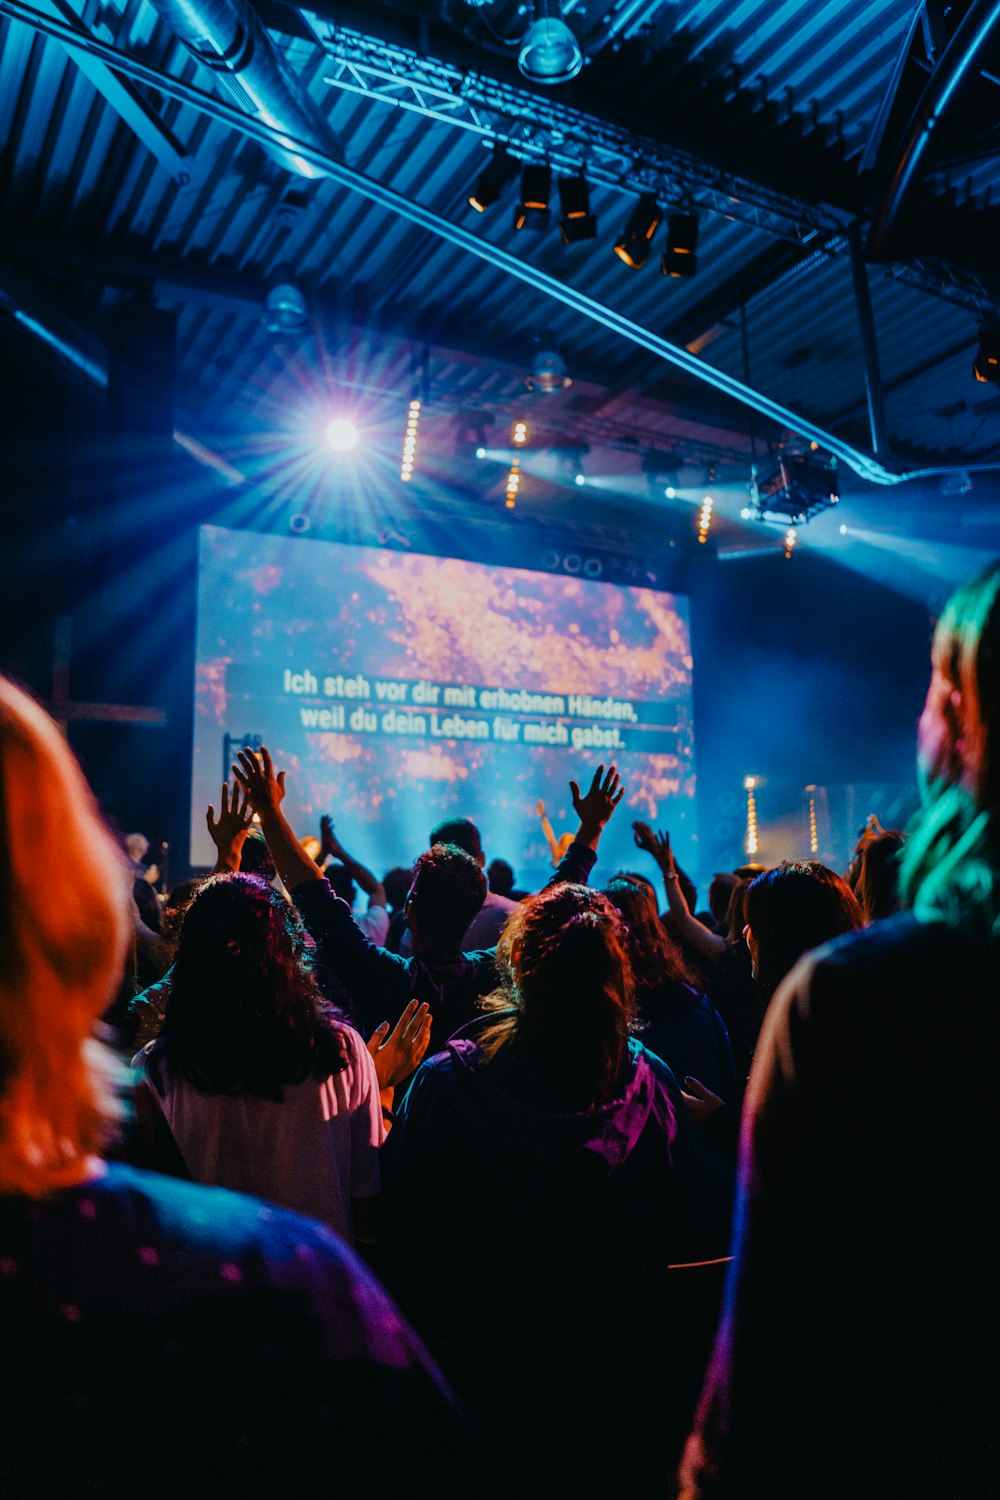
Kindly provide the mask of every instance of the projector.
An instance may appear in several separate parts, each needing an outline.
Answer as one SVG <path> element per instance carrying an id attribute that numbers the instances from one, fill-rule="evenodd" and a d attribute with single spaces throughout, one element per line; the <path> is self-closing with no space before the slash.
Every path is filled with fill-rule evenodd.
<path id="1" fill-rule="evenodd" d="M 790 524 L 800 524 L 840 502 L 836 460 L 811 453 L 804 455 L 783 455 L 763 470 L 759 478 L 755 475 L 751 481 L 751 501 L 754 514 L 760 520 L 777 519 Z"/>

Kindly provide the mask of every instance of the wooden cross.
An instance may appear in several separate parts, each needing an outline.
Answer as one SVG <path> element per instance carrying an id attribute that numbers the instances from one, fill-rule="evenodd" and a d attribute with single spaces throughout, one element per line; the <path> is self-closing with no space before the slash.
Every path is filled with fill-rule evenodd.
<path id="1" fill-rule="evenodd" d="M 68 616 L 60 616 L 55 620 L 53 647 L 53 682 L 51 698 L 44 705 L 63 733 L 67 733 L 68 721 L 73 720 L 112 723 L 126 723 L 164 725 L 167 721 L 166 711 L 160 707 L 102 703 L 89 703 L 71 699 L 69 684 L 72 638 L 72 619 Z"/>

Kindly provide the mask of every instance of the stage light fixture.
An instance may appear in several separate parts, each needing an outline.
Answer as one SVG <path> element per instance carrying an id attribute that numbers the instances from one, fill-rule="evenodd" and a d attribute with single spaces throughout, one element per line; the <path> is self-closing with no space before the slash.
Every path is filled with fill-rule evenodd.
<path id="1" fill-rule="evenodd" d="M 662 219 L 662 210 L 652 194 L 644 194 L 640 198 L 627 223 L 624 233 L 614 246 L 615 253 L 630 267 L 636 269 L 642 268 L 648 259 L 649 245 Z"/>
<path id="2" fill-rule="evenodd" d="M 973 372 L 978 382 L 1000 383 L 1000 323 L 986 324 L 981 331 L 979 346 L 973 365 Z"/>
<path id="3" fill-rule="evenodd" d="M 535 0 L 535 18 L 525 34 L 518 57 L 518 67 L 523 76 L 531 82 L 552 86 L 569 81 L 579 73 L 583 65 L 583 55 L 576 37 L 562 17 L 559 0 Z"/>
<path id="4" fill-rule="evenodd" d="M 282 263 L 275 268 L 267 293 L 262 316 L 264 327 L 273 334 L 295 334 L 307 331 L 310 321 L 308 305 L 291 263 Z"/>
<path id="5" fill-rule="evenodd" d="M 699 516 L 698 531 L 698 537 L 699 543 L 706 543 L 712 522 L 714 505 L 714 501 L 712 495 L 704 495 Z"/>
<path id="6" fill-rule="evenodd" d="M 527 425 L 523 420 L 519 420 L 514 423 L 512 431 L 512 441 L 517 446 L 523 446 L 527 440 Z"/>
<path id="7" fill-rule="evenodd" d="M 679 278 L 693 277 L 697 269 L 697 256 L 695 252 L 698 239 L 699 222 L 697 214 L 690 212 L 675 212 L 669 216 L 667 228 L 667 246 L 661 258 L 661 270 L 664 275 Z"/>
<path id="8" fill-rule="evenodd" d="M 784 555 L 786 559 L 790 558 L 798 540 L 796 530 L 794 526 L 790 526 L 786 532 L 784 540 Z"/>
<path id="9" fill-rule="evenodd" d="M 407 420 L 402 451 L 400 473 L 400 479 L 407 483 L 411 480 L 415 461 L 421 406 L 420 399 L 414 398 L 409 403 Z"/>
<path id="10" fill-rule="evenodd" d="M 514 213 L 514 228 L 518 230 L 525 229 L 540 231 L 547 229 L 550 221 L 549 202 L 551 195 L 551 168 L 548 163 L 534 163 L 524 166 L 521 177 L 521 200 Z"/>
<path id="11" fill-rule="evenodd" d="M 485 447 L 480 446 L 476 448 L 475 454 L 476 458 L 480 460 L 486 459 L 487 451 Z"/>
<path id="12" fill-rule="evenodd" d="M 586 477 L 581 470 L 574 477 L 574 484 L 579 487 L 584 487 L 586 484 Z"/>
<path id="13" fill-rule="evenodd" d="M 358 432 L 353 422 L 347 418 L 336 418 L 327 425 L 325 434 L 328 445 L 335 452 L 349 452 L 356 446 L 358 439 Z"/>
<path id="14" fill-rule="evenodd" d="M 847 534 L 848 530 L 847 525 L 842 523 L 839 528 L 839 534 L 843 536 Z"/>
<path id="15" fill-rule="evenodd" d="M 597 220 L 590 210 L 589 187 L 582 172 L 576 175 L 560 178 L 558 184 L 561 211 L 560 234 L 565 245 L 594 239 L 597 233 Z"/>
<path id="16" fill-rule="evenodd" d="M 479 212 L 484 211 L 498 201 L 509 182 L 518 174 L 518 163 L 502 143 L 494 143 L 491 160 L 479 175 L 476 185 L 468 200 L 471 206 Z"/>
<path id="17" fill-rule="evenodd" d="M 751 498 L 756 519 L 784 520 L 790 527 L 803 523 L 839 503 L 839 481 L 836 458 L 826 458 L 817 451 L 799 455 L 784 453 L 771 460 L 751 482 Z"/>
<path id="18" fill-rule="evenodd" d="M 664 497 L 672 501 L 676 497 L 677 491 L 673 485 L 668 484 L 664 490 Z"/>
<path id="19" fill-rule="evenodd" d="M 568 387 L 573 383 L 567 371 L 566 364 L 556 350 L 540 348 L 535 355 L 531 373 L 525 379 L 527 389 L 545 394 L 551 394 Z"/>

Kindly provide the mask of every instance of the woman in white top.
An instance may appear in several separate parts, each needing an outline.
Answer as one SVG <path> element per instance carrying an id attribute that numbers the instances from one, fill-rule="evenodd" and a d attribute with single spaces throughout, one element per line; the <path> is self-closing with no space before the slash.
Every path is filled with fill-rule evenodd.
<path id="1" fill-rule="evenodd" d="M 185 914 L 172 976 L 172 989 L 161 1036 L 142 1053 L 147 1085 L 154 1094 L 192 1179 L 259 1196 L 327 1223 L 353 1244 L 373 1240 L 373 1206 L 379 1191 L 378 1149 L 384 1137 L 378 1082 L 372 1059 L 360 1035 L 341 1023 L 303 962 L 302 927 L 294 910 L 259 877 L 229 874 L 215 877 L 202 885 Z"/>

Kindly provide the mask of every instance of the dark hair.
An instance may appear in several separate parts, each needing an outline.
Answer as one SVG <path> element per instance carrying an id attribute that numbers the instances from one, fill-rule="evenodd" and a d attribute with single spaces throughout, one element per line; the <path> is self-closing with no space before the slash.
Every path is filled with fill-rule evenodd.
<path id="1" fill-rule="evenodd" d="M 733 872 L 718 872 L 713 875 L 709 885 L 707 900 L 709 909 L 717 924 L 723 924 L 727 921 L 729 907 L 733 893 L 742 878 Z"/>
<path id="2" fill-rule="evenodd" d="M 497 947 L 497 965 L 501 983 L 484 1008 L 504 1011 L 483 1034 L 479 1042 L 487 1057 L 495 1057 L 502 1048 L 543 1061 L 549 1100 L 562 1110 L 581 1111 L 609 1101 L 615 1096 L 635 1009 L 633 978 L 621 918 L 605 896 L 589 887 L 565 883 L 549 887 L 521 903 L 510 917 Z"/>
<path id="3" fill-rule="evenodd" d="M 466 930 L 483 905 L 488 889 L 485 874 L 476 860 L 463 849 L 454 845 L 437 843 L 419 857 L 415 866 L 410 901 L 416 910 L 421 936 L 444 949 L 458 949 Z"/>
<path id="4" fill-rule="evenodd" d="M 466 818 L 451 818 L 442 821 L 432 830 L 429 841 L 430 847 L 438 844 L 453 845 L 463 850 L 478 860 L 482 857 L 482 845 L 480 831 L 472 821 Z"/>
<path id="5" fill-rule="evenodd" d="M 281 1101 L 285 1084 L 324 1078 L 346 1066 L 347 1054 L 336 1014 L 324 999 L 303 960 L 303 930 L 295 910 L 260 877 L 240 874 L 214 876 L 201 886 L 186 909 L 177 949 L 171 994 L 163 1026 L 160 1053 L 164 1065 L 206 1094 L 246 1094 Z"/>
<path id="6" fill-rule="evenodd" d="M 357 893 L 356 883 L 347 868 L 341 863 L 333 862 L 326 866 L 323 873 L 331 887 L 339 897 L 353 907 Z"/>
<path id="7" fill-rule="evenodd" d="M 888 916 L 899 909 L 898 877 L 899 857 L 905 842 L 905 835 L 900 830 L 884 830 L 869 839 L 858 855 L 856 878 L 852 887 L 861 907 L 865 922 L 870 923 Z"/>
<path id="8" fill-rule="evenodd" d="M 276 872 L 275 867 L 262 832 L 259 828 L 251 827 L 248 831 L 242 847 L 240 859 L 240 872 L 249 875 L 260 875 L 269 881 L 273 879 Z"/>
<path id="9" fill-rule="evenodd" d="M 515 881 L 515 873 L 512 867 L 507 861 L 500 859 L 493 859 L 487 869 L 489 888 L 494 893 L 509 897 L 513 890 Z"/>
<path id="10" fill-rule="evenodd" d="M 404 905 L 413 877 L 412 868 L 394 867 L 384 874 L 382 882 L 390 908 L 394 911 Z"/>
<path id="11" fill-rule="evenodd" d="M 638 1008 L 645 1019 L 652 1020 L 656 1014 L 690 1006 L 696 998 L 698 979 L 688 965 L 679 944 L 668 934 L 660 919 L 654 888 L 643 878 L 619 873 L 605 887 L 604 893 L 624 920 L 627 948 L 633 972 Z"/>
<path id="12" fill-rule="evenodd" d="M 754 879 L 747 888 L 746 917 L 757 946 L 757 979 L 765 993 L 771 993 L 803 954 L 831 939 L 863 925 L 863 916 L 856 897 L 842 878 L 820 862 L 810 860 L 784 863 Z"/>

